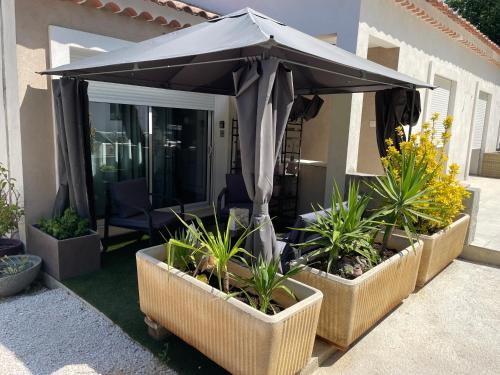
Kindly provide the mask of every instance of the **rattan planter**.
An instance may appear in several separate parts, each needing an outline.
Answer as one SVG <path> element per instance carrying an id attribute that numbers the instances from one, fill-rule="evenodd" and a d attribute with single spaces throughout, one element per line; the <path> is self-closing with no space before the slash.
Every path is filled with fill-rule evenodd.
<path id="1" fill-rule="evenodd" d="M 456 258 L 461 254 L 464 244 L 470 218 L 468 214 L 462 214 L 454 223 L 434 234 L 430 236 L 426 235 L 419 235 L 419 239 L 423 242 L 423 249 L 416 284 L 418 286 L 423 286 L 430 280 L 440 272 Z"/>
<path id="2" fill-rule="evenodd" d="M 275 299 L 288 308 L 273 316 L 269 316 L 254 309 L 248 305 L 217 290 L 172 267 L 168 267 L 163 261 L 166 256 L 165 246 L 157 246 L 139 251 L 136 255 L 141 312 L 194 347 L 230 372 L 236 374 L 294 374 L 302 369 L 311 357 L 322 300 L 321 292 L 291 279 L 287 284 L 300 301 L 292 305 L 290 300 L 277 295 Z M 244 274 L 247 270 L 237 265 L 232 265 L 232 272 Z"/>
<path id="3" fill-rule="evenodd" d="M 296 275 L 295 279 L 322 291 L 324 296 L 318 326 L 317 335 L 344 349 L 362 335 L 394 308 L 414 290 L 422 249 L 422 242 L 415 243 L 413 249 L 407 238 L 397 235 L 393 235 L 389 243 L 389 247 L 403 250 L 352 281 L 306 266 L 303 271 Z M 307 257 L 301 257 L 297 262 L 303 264 L 307 263 Z"/>
<path id="4" fill-rule="evenodd" d="M 500 178 L 500 152 L 491 152 L 489 153 L 484 153 L 482 159 L 481 173 L 480 174 L 481 176 L 486 177 Z"/>

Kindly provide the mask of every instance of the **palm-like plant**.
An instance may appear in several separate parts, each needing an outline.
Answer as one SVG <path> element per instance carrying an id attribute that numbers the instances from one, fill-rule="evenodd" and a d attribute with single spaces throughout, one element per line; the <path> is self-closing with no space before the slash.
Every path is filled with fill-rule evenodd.
<path id="1" fill-rule="evenodd" d="M 219 289 L 227 293 L 230 291 L 228 265 L 229 261 L 233 259 L 242 261 L 245 255 L 250 256 L 252 255 L 241 247 L 244 240 L 259 227 L 252 230 L 246 227 L 244 231 L 233 243 L 230 231 L 231 221 L 234 220 L 230 214 L 225 231 L 221 230 L 214 212 L 216 228 L 215 233 L 208 231 L 200 218 L 195 215 L 190 215 L 196 224 L 196 228 L 189 224 L 176 214 L 179 219 L 196 242 L 195 244 L 181 241 L 174 238 L 170 239 L 167 248 L 167 252 L 170 252 L 173 246 L 180 248 L 184 248 L 195 254 L 202 253 L 202 258 L 195 272 L 195 277 L 200 267 L 213 266 L 213 270 L 217 277 Z"/>
<path id="2" fill-rule="evenodd" d="M 274 292 L 280 289 L 294 299 L 296 298 L 292 291 L 285 285 L 285 281 L 300 271 L 300 267 L 293 267 L 284 274 L 279 274 L 280 267 L 280 263 L 279 259 L 272 259 L 268 264 L 260 255 L 257 260 L 250 265 L 245 260 L 244 262 L 251 271 L 251 277 L 247 279 L 237 278 L 242 284 L 243 292 L 246 296 L 251 306 L 265 314 L 270 309 L 273 313 L 277 312 L 276 306 L 272 301 Z M 258 302 L 255 299 L 251 294 L 254 294 Z"/>
<path id="3" fill-rule="evenodd" d="M 377 177 L 375 182 L 371 183 L 367 183 L 371 190 L 381 199 L 382 203 L 378 213 L 383 217 L 386 223 L 383 240 L 383 246 L 386 248 L 394 226 L 399 226 L 403 227 L 408 238 L 413 242 L 413 235 L 416 231 L 414 226 L 417 222 L 419 218 L 432 221 L 438 221 L 426 213 L 432 208 L 432 201 L 424 197 L 428 192 L 427 184 L 433 175 L 427 171 L 427 164 L 423 162 L 417 162 L 414 152 L 404 152 L 403 149 L 401 153 L 400 172 L 399 174 L 389 163 L 385 168 L 386 175 L 382 177 Z"/>
<path id="4" fill-rule="evenodd" d="M 196 268 L 196 251 L 193 251 L 193 248 L 197 248 L 198 241 L 189 230 L 181 228 L 180 230 L 175 230 L 173 234 L 170 233 L 170 239 L 167 243 L 167 264 L 170 266 L 174 266 L 184 272 L 195 266 Z M 190 246 L 178 246 L 179 242 Z M 196 227 L 192 226 L 192 229 L 196 231 Z"/>
<path id="5" fill-rule="evenodd" d="M 310 256 L 314 256 L 326 253 L 328 257 L 327 272 L 330 272 L 332 265 L 341 257 L 347 255 L 360 255 L 366 259 L 371 267 L 377 264 L 380 258 L 377 252 L 373 247 L 374 238 L 378 230 L 377 214 L 367 217 L 367 208 L 370 198 L 366 196 L 359 197 L 359 184 L 355 182 L 349 185 L 349 191 L 347 201 L 347 209 L 343 204 L 338 184 L 334 183 L 331 199 L 331 205 L 332 209 L 328 212 L 318 205 L 320 211 L 315 210 L 316 221 L 305 228 L 296 228 L 315 235 L 312 240 L 296 245 L 300 247 L 319 247 Z"/>

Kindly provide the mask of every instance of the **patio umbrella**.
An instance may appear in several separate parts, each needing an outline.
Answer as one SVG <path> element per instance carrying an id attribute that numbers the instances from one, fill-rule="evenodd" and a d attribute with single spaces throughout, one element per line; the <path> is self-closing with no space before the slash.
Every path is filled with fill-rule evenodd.
<path id="1" fill-rule="evenodd" d="M 273 184 L 271 171 L 276 159 L 276 148 L 280 144 L 290 105 L 287 101 L 292 87 L 295 95 L 345 93 L 376 91 L 396 87 L 411 89 L 432 86 L 393 70 L 364 59 L 295 29 L 246 7 L 237 12 L 184 29 L 138 43 L 133 46 L 102 54 L 78 62 L 47 70 L 41 74 L 61 75 L 83 79 L 214 94 L 235 95 L 239 114 L 243 163 L 242 168 L 248 193 L 255 201 L 254 223 L 267 216 L 266 205 Z M 276 254 L 274 244 L 272 226 L 264 226 L 252 243 L 258 251 L 264 251 L 267 259 Z M 250 113 L 249 106 L 256 109 L 256 113 Z M 251 76 L 251 72 L 259 74 L 257 78 Z"/>

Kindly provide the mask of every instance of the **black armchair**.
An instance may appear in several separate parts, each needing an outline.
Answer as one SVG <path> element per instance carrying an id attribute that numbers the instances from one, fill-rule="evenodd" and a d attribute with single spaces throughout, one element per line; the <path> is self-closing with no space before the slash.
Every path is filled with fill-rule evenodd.
<path id="1" fill-rule="evenodd" d="M 110 184 L 107 193 L 107 197 L 105 213 L 104 244 L 104 252 L 107 248 L 109 233 L 109 226 L 121 227 L 148 234 L 150 237 L 150 244 L 156 232 L 165 227 L 171 227 L 179 224 L 177 218 L 174 213 L 161 211 L 157 210 L 153 210 L 149 197 L 151 195 L 148 191 L 146 179 L 142 178 L 139 179 L 127 180 Z M 184 217 L 184 206 L 182 202 L 176 199 L 180 207 L 180 216 Z"/>
<path id="2" fill-rule="evenodd" d="M 251 216 L 253 207 L 253 203 L 250 199 L 246 190 L 243 176 L 239 174 L 226 174 L 226 187 L 222 189 L 217 198 L 217 215 L 219 219 L 225 222 L 229 216 L 230 210 L 232 208 L 244 208 L 249 210 L 249 215 Z"/>

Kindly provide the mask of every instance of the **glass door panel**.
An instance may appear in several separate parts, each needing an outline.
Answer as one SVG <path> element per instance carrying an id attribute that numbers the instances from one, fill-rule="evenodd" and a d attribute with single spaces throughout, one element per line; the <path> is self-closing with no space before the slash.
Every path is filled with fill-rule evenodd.
<path id="1" fill-rule="evenodd" d="M 207 201 L 208 131 L 208 111 L 157 107 L 152 107 L 152 178 L 153 206 L 157 208 L 177 205 L 175 198 L 179 199 L 185 204 L 197 203 Z"/>
<path id="2" fill-rule="evenodd" d="M 143 177 L 147 178 L 148 150 L 148 107 L 132 105 L 110 103 L 90 102 L 89 106 L 91 129 L 91 139 L 92 165 L 96 215 L 99 219 L 104 216 L 107 183 Z"/>

